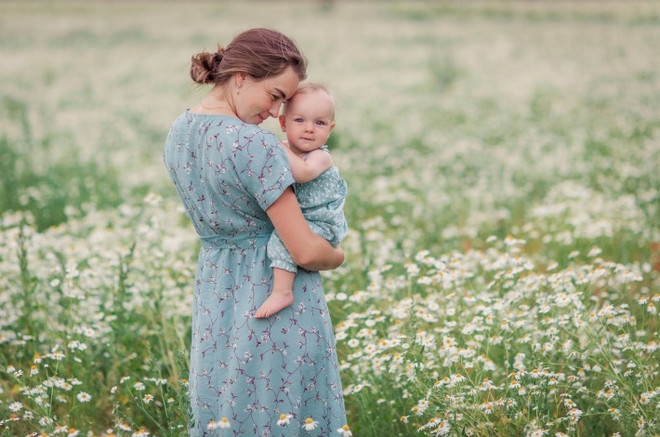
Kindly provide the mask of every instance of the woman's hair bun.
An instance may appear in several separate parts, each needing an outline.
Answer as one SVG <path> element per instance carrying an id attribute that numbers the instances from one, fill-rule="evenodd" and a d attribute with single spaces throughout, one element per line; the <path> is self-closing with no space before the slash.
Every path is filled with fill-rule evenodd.
<path id="1" fill-rule="evenodd" d="M 221 63 L 225 53 L 224 47 L 218 45 L 218 50 L 213 53 L 203 51 L 192 56 L 191 61 L 190 75 L 193 81 L 200 84 L 214 83 L 216 75 L 219 73 L 219 64 Z"/>

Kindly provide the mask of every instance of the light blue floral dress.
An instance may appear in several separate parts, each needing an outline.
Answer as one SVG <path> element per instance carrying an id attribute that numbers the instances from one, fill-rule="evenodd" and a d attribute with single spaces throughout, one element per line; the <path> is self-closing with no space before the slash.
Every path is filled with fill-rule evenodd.
<path id="1" fill-rule="evenodd" d="M 229 116 L 195 114 L 186 111 L 174 121 L 164 147 L 165 164 L 190 218 L 202 241 L 194 290 L 189 388 L 193 419 L 190 425 L 190 436 L 330 436 L 346 424 L 346 420 L 333 331 L 319 273 L 300 269 L 294 284 L 294 304 L 268 319 L 254 319 L 254 314 L 271 289 L 272 275 L 266 252 L 266 244 L 274 228 L 264 211 L 294 182 L 285 153 L 274 135 Z"/>

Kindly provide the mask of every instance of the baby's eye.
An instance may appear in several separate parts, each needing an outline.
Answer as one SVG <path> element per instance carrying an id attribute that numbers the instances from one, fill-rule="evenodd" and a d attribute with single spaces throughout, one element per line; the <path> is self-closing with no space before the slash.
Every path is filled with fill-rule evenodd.
<path id="1" fill-rule="evenodd" d="M 296 118 L 295 117 L 294 122 L 301 123 L 303 122 L 303 119 L 301 118 Z"/>
<path id="2" fill-rule="evenodd" d="M 320 120 L 315 123 L 320 126 L 324 126 L 327 124 L 323 121 Z"/>

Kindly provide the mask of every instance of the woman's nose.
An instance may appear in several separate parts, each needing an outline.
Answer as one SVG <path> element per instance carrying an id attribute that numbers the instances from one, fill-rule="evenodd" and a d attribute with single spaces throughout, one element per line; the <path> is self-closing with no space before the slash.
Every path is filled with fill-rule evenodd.
<path id="1" fill-rule="evenodd" d="M 268 112 L 273 118 L 277 118 L 279 115 L 281 104 L 282 103 L 278 101 L 273 103 Z"/>

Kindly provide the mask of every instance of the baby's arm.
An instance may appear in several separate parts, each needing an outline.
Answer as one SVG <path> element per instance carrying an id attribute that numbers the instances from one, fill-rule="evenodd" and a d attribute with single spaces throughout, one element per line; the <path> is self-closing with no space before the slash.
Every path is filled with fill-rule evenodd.
<path id="1" fill-rule="evenodd" d="M 333 165 L 332 159 L 329 153 L 321 149 L 314 150 L 308 154 L 305 160 L 293 153 L 285 144 L 284 147 L 287 153 L 293 176 L 296 182 L 301 183 L 309 182 L 317 177 Z"/>

